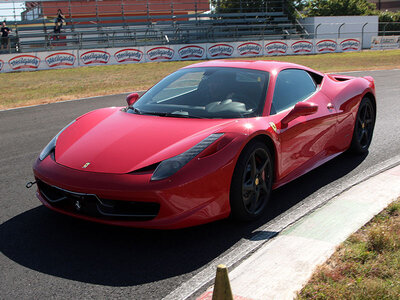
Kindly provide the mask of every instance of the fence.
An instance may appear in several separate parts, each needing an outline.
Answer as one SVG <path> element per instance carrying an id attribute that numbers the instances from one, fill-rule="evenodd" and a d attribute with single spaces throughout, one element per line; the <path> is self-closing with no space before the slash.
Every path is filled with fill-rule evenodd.
<path id="1" fill-rule="evenodd" d="M 374 33 L 376 32 L 366 31 L 364 30 L 365 26 L 372 24 L 365 21 L 365 23 L 333 23 L 325 24 L 319 23 L 316 28 L 315 32 L 312 35 L 310 32 L 310 37 L 317 38 L 321 36 L 321 33 L 317 31 L 321 25 L 338 25 L 338 29 L 334 31 L 328 33 L 324 32 L 323 35 L 329 35 L 333 37 L 339 37 L 344 34 L 342 30 L 341 32 L 342 27 L 346 25 L 359 25 L 363 28 L 359 31 L 355 31 L 344 33 L 346 34 L 350 34 L 354 35 L 356 32 L 362 36 L 368 33 Z M 387 36 L 400 35 L 400 22 L 379 22 L 375 24 L 377 24 L 379 29 L 376 33 L 381 36 Z"/>

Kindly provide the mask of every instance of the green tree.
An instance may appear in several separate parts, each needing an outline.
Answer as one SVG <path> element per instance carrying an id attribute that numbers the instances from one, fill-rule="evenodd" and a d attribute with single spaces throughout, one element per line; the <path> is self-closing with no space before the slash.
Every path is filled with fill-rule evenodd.
<path id="1" fill-rule="evenodd" d="M 282 10 L 288 14 L 290 18 L 294 19 L 297 15 L 296 16 L 295 7 L 299 10 L 304 7 L 305 1 L 303 0 L 243 0 L 210 0 L 212 5 L 214 13 L 237 13 L 260 12 L 267 12 L 282 11 Z"/>
<path id="2" fill-rule="evenodd" d="M 385 31 L 386 34 L 391 33 L 389 34 L 396 35 L 400 34 L 400 11 L 395 12 L 385 11 L 379 13 L 379 31 Z"/>
<path id="3" fill-rule="evenodd" d="M 275 1 L 261 0 L 211 0 L 211 3 L 216 13 L 235 13 L 258 12 L 263 12 L 274 7 L 281 7 L 281 3 Z"/>
<path id="4" fill-rule="evenodd" d="M 370 3 L 366 0 L 312 0 L 305 4 L 304 9 L 306 16 L 334 16 L 357 15 L 376 15 L 377 13 L 375 4 Z"/>

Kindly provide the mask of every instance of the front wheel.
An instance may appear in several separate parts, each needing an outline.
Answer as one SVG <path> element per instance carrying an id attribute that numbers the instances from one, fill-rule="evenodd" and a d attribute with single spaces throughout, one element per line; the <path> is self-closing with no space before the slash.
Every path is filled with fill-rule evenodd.
<path id="1" fill-rule="evenodd" d="M 230 196 L 231 214 L 234 219 L 241 220 L 253 220 L 259 217 L 263 212 L 270 197 L 273 177 L 273 162 L 271 154 L 267 146 L 259 141 L 248 145 L 241 154 L 236 165 L 232 179 L 230 191 Z"/>
<path id="2" fill-rule="evenodd" d="M 367 97 L 362 99 L 359 107 L 356 118 L 353 135 L 350 148 L 351 151 L 358 154 L 363 154 L 367 152 L 369 147 L 372 140 L 373 133 L 375 122 L 375 111 L 374 106 L 371 100 Z"/>

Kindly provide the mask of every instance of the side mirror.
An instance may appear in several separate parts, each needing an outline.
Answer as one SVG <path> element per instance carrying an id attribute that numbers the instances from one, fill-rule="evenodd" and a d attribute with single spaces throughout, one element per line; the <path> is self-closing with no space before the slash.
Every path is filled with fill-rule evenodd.
<path id="1" fill-rule="evenodd" d="M 139 96 L 139 94 L 137 93 L 133 93 L 129 94 L 126 98 L 126 102 L 127 100 L 128 107 L 132 107 L 133 104 L 138 100 Z"/>
<path id="2" fill-rule="evenodd" d="M 308 102 L 298 102 L 294 107 L 281 121 L 281 128 L 285 128 L 287 127 L 289 122 L 301 116 L 311 115 L 312 114 L 316 113 L 318 109 L 318 105 L 314 103 Z"/>

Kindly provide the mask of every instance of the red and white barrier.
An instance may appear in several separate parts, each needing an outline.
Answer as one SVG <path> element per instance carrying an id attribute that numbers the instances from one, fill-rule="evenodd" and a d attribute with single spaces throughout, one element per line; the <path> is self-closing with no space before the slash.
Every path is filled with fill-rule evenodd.
<path id="1" fill-rule="evenodd" d="M 347 39 L 285 40 L 276 40 L 233 42 L 175 45 L 152 46 L 78 50 L 68 50 L 45 52 L 37 52 L 18 54 L 12 54 L 0 55 L 0 72 L 27 71 L 52 69 L 63 68 L 72 68 L 80 66 L 108 65 L 168 61 L 198 60 L 211 59 L 233 58 L 265 56 L 311 54 L 354 51 L 361 51 L 361 42 L 359 38 L 345 38 Z"/>

